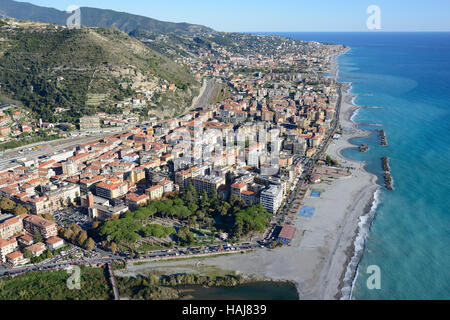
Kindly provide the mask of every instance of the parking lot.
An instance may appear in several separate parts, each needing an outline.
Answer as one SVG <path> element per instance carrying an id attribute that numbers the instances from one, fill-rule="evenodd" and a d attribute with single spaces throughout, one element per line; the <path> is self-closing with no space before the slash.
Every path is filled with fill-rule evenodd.
<path id="1" fill-rule="evenodd" d="M 72 208 L 66 208 L 66 209 L 53 213 L 53 216 L 57 224 L 63 227 L 69 227 L 73 223 L 79 225 L 82 229 L 87 230 L 91 228 L 92 224 L 88 216 Z"/>

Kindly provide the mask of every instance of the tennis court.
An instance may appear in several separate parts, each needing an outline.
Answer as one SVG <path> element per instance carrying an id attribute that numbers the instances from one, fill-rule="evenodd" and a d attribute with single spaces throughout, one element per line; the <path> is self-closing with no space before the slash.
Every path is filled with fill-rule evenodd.
<path id="1" fill-rule="evenodd" d="M 312 217 L 314 215 L 315 209 L 316 208 L 306 206 L 302 206 L 301 208 L 298 216 L 301 217 Z"/>
<path id="2" fill-rule="evenodd" d="M 320 198 L 321 194 L 321 192 L 316 191 L 312 191 L 311 193 L 311 197 Z"/>

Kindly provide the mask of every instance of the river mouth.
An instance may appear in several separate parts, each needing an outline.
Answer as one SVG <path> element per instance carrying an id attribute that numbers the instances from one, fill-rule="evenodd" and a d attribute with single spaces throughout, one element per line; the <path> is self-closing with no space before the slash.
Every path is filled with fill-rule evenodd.
<path id="1" fill-rule="evenodd" d="M 298 293 L 295 284 L 288 282 L 281 282 L 263 281 L 261 282 L 257 282 L 247 283 L 232 287 L 213 287 L 191 286 L 193 285 L 177 287 L 180 294 L 180 300 L 299 300 Z"/>

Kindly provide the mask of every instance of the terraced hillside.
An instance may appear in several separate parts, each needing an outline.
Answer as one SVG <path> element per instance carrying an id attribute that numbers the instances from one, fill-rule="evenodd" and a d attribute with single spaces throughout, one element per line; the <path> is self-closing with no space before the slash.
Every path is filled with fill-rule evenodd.
<path id="1" fill-rule="evenodd" d="M 146 46 L 138 40 L 116 29 L 98 28 L 85 28 L 71 30 L 47 24 L 30 22 L 18 22 L 12 27 L 0 19 L 0 95 L 22 102 L 45 121 L 52 121 L 55 107 L 70 108 L 66 121 L 74 121 L 82 115 L 92 114 L 98 111 L 106 111 L 115 102 L 131 96 L 136 88 L 147 88 L 163 84 L 174 84 L 180 89 L 165 98 L 166 107 L 182 108 L 189 105 L 200 84 L 194 80 L 187 67 L 174 62 L 167 57 Z"/>

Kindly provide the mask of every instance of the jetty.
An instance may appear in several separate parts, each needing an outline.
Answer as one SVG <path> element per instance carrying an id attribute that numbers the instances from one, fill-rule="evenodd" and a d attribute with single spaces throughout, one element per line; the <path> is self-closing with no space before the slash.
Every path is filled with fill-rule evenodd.
<path id="1" fill-rule="evenodd" d="M 359 147 L 359 151 L 363 153 L 367 152 L 369 150 L 369 146 L 366 144 L 364 144 Z"/>
<path id="2" fill-rule="evenodd" d="M 388 145 L 387 140 L 386 134 L 384 130 L 382 128 L 381 130 L 377 130 L 379 134 L 380 142 L 380 143 L 382 146 L 386 146 Z"/>
<path id="3" fill-rule="evenodd" d="M 362 106 L 359 108 L 368 109 L 381 109 L 384 107 L 378 106 Z"/>
<path id="4" fill-rule="evenodd" d="M 385 185 L 388 190 L 394 190 L 393 185 L 393 180 L 389 163 L 389 159 L 387 157 L 383 157 L 382 159 L 381 157 L 382 162 L 382 166 L 385 173 L 384 172 Z"/>

